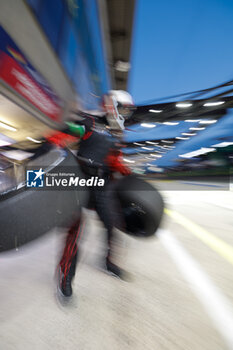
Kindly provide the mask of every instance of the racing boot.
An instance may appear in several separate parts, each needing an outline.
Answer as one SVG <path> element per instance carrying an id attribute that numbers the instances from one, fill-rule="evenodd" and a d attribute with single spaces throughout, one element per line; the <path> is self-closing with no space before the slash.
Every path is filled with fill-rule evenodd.
<path id="1" fill-rule="evenodd" d="M 129 279 L 128 273 L 126 271 L 122 269 L 111 261 L 109 257 L 107 257 L 106 260 L 106 268 L 107 272 L 114 276 L 115 277 L 117 277 L 123 280 L 128 281 Z"/>
<path id="2" fill-rule="evenodd" d="M 71 263 L 71 265 L 68 271 L 65 275 L 60 265 L 59 270 L 59 274 L 58 289 L 62 296 L 67 297 L 71 297 L 72 295 L 72 279 L 74 278 L 75 274 L 76 265 L 77 259 L 77 252 Z"/>

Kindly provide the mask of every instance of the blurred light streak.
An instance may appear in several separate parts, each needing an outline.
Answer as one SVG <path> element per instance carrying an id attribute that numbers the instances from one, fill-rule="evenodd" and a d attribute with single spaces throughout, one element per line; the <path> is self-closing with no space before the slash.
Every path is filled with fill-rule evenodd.
<path id="1" fill-rule="evenodd" d="M 178 103 L 177 102 L 176 107 L 181 108 L 188 108 L 192 106 L 192 103 Z"/>
<path id="2" fill-rule="evenodd" d="M 218 101 L 214 102 L 208 102 L 203 105 L 203 106 L 208 107 L 221 105 L 225 103 L 225 101 Z"/>
<path id="3" fill-rule="evenodd" d="M 149 112 L 154 113 L 161 113 L 163 111 L 161 110 L 150 109 Z"/>
<path id="4" fill-rule="evenodd" d="M 0 127 L 1 127 L 8 130 L 15 132 L 17 131 L 17 129 L 9 125 L 2 122 L 0 122 Z"/>
<path id="5" fill-rule="evenodd" d="M 205 147 L 201 148 L 197 150 L 190 152 L 180 155 L 179 156 L 179 157 L 186 158 L 190 158 L 204 154 L 215 151 L 215 148 L 203 148 Z"/>
<path id="6" fill-rule="evenodd" d="M 156 127 L 156 125 L 148 123 L 141 123 L 141 126 L 144 127 L 148 128 L 152 128 Z"/>

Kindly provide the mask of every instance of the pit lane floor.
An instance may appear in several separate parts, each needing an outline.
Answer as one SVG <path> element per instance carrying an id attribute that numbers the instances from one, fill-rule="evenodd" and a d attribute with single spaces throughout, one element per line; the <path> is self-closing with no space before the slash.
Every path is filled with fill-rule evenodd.
<path id="1" fill-rule="evenodd" d="M 52 349 L 83 350 L 128 349 L 143 350 L 222 350 L 233 349 L 231 332 L 232 326 L 233 283 L 231 257 L 233 242 L 233 218 L 231 209 L 233 193 L 229 191 L 189 191 L 190 185 L 186 184 L 182 191 L 163 191 L 167 209 L 158 238 L 146 241 L 136 240 L 121 234 L 116 260 L 130 272 L 131 282 L 123 282 L 104 273 L 101 269 L 104 246 L 102 226 L 93 214 L 86 213 L 87 219 L 86 231 L 83 237 L 81 259 L 73 286 L 74 298 L 69 304 L 61 305 L 56 297 L 54 278 L 54 273 L 64 238 L 63 232 L 55 230 L 38 240 L 16 251 L 0 255 L 0 349 L 9 350 L 48 350 Z"/>

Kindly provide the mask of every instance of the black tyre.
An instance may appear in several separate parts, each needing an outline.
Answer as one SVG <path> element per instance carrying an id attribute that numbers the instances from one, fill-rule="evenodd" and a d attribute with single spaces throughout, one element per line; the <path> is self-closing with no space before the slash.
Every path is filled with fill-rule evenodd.
<path id="1" fill-rule="evenodd" d="M 119 201 L 122 213 L 125 223 L 124 232 L 137 237 L 148 237 L 154 235 L 160 225 L 162 219 L 164 208 L 164 203 L 160 194 L 153 186 L 134 175 L 130 175 L 119 180 L 116 186 L 116 194 Z"/>

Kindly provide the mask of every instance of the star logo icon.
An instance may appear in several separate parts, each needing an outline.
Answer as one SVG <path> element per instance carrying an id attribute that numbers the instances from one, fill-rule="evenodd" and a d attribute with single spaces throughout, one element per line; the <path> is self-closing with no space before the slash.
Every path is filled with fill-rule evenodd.
<path id="1" fill-rule="evenodd" d="M 43 171 L 42 172 L 42 168 L 39 169 L 41 170 L 35 171 L 33 172 L 37 175 L 36 176 L 34 179 L 35 182 L 38 178 L 42 179 L 42 175 L 46 173 Z"/>
<path id="2" fill-rule="evenodd" d="M 27 170 L 27 181 L 26 183 L 27 187 L 34 187 L 32 188 L 43 187 L 44 185 L 44 176 L 45 172 L 44 172 L 41 167 L 39 170 Z"/>

